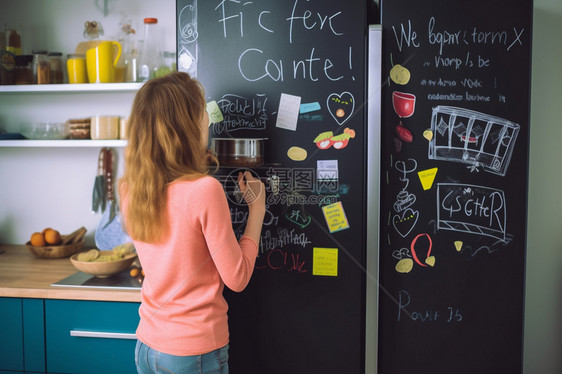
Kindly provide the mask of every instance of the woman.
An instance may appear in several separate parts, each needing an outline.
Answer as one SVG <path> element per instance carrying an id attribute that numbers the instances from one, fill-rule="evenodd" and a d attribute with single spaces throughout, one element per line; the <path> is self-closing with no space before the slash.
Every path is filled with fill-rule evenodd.
<path id="1" fill-rule="evenodd" d="M 221 183 L 209 175 L 209 156 L 207 151 L 209 118 L 206 109 L 203 87 L 186 73 L 176 72 L 163 77 L 151 80 L 144 84 L 135 97 L 127 129 L 128 145 L 125 150 L 125 170 L 119 185 L 125 226 L 135 245 L 145 276 L 141 293 L 140 320 L 136 333 L 138 339 L 135 356 L 138 373 L 228 373 L 228 341 L 227 304 L 222 294 L 224 285 L 237 292 L 243 291 L 250 279 L 256 259 L 265 210 L 265 186 L 249 172 L 238 175 L 238 185 L 246 200 L 249 212 L 244 234 L 238 242 L 233 231 L 228 204 Z"/>

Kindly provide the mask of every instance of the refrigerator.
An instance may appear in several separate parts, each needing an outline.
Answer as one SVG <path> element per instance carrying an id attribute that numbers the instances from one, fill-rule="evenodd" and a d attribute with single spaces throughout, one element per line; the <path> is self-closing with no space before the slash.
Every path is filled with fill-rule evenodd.
<path id="1" fill-rule="evenodd" d="M 264 181 L 267 190 L 266 215 L 254 273 L 246 289 L 238 294 L 225 288 L 225 297 L 229 303 L 230 373 L 364 373 L 366 367 L 373 367 L 376 354 L 376 262 L 378 242 L 378 206 L 380 99 L 380 28 L 368 26 L 378 15 L 373 2 L 354 0 L 344 3 L 333 0 L 250 2 L 177 0 L 177 69 L 190 73 L 203 84 L 212 119 L 209 147 L 215 138 L 264 139 L 263 164 L 249 166 L 222 166 L 214 176 L 222 182 L 230 206 L 233 228 L 239 236 L 243 232 L 247 211 L 237 198 L 236 177 L 239 171 L 249 170 Z M 369 49 L 369 41 L 378 45 Z"/>
<path id="2" fill-rule="evenodd" d="M 504 1 L 499 0 L 447 1 L 381 0 L 381 20 L 383 36 L 381 114 L 381 209 L 379 276 L 380 283 L 378 373 L 522 373 L 528 168 L 530 113 L 530 76 L 533 2 L 528 0 Z"/>

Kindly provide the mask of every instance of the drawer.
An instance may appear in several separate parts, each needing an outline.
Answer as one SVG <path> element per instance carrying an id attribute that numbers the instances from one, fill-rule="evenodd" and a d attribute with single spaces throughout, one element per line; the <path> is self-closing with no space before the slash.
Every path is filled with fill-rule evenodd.
<path id="1" fill-rule="evenodd" d="M 136 342 L 135 331 L 139 321 L 138 310 L 140 303 L 58 300 L 45 300 L 46 345 L 47 371 L 62 373 L 101 373 L 105 372 L 126 373 L 136 373 L 134 361 L 134 350 Z"/>

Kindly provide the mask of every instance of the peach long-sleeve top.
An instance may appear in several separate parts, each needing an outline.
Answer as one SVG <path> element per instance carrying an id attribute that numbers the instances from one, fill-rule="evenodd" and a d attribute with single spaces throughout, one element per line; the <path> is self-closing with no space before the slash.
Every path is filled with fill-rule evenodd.
<path id="1" fill-rule="evenodd" d="M 179 356 L 204 354 L 224 346 L 229 343 L 229 336 L 227 315 L 228 305 L 222 294 L 225 285 L 237 293 L 245 288 L 251 277 L 258 251 L 258 245 L 253 239 L 243 236 L 238 243 L 233 231 L 229 208 L 224 191 L 219 181 L 212 177 L 206 176 L 193 181 L 176 181 L 168 187 L 167 211 L 171 228 L 168 236 L 162 243 L 154 244 L 135 241 L 135 245 L 145 276 L 141 292 L 140 320 L 136 333 L 138 339 L 152 348 L 165 353 Z M 126 197 L 123 201 L 124 208 L 127 203 Z"/>

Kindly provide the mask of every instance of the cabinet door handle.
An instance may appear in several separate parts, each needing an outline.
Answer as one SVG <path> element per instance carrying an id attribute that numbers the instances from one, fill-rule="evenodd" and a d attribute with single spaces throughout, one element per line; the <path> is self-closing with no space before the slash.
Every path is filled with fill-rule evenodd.
<path id="1" fill-rule="evenodd" d="M 125 339 L 136 340 L 136 333 L 120 333 L 108 332 L 90 331 L 74 330 L 70 330 L 70 336 L 78 337 L 99 338 L 121 339 Z"/>

